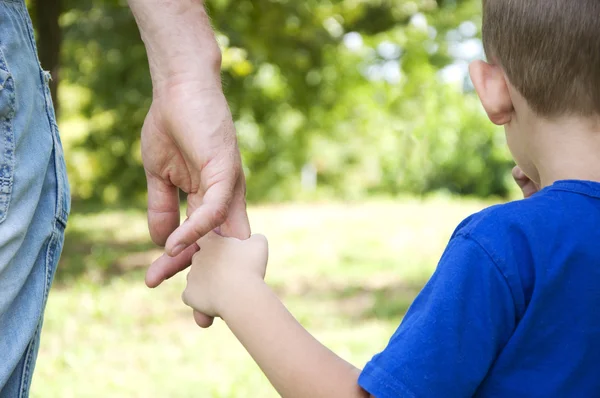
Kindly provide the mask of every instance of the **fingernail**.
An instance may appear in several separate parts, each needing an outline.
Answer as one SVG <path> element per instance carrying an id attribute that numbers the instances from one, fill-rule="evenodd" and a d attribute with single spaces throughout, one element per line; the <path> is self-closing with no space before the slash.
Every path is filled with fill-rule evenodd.
<path id="1" fill-rule="evenodd" d="M 183 244 L 179 244 L 174 247 L 172 251 L 172 257 L 174 257 L 178 255 L 184 250 L 186 246 Z"/>

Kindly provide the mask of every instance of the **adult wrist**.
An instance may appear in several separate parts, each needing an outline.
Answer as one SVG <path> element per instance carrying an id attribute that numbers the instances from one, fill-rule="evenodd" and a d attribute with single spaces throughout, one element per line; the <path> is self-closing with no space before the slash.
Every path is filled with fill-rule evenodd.
<path id="1" fill-rule="evenodd" d="M 154 87 L 169 84 L 173 81 L 193 80 L 207 88 L 220 87 L 221 54 L 202 0 L 129 0 L 129 4 L 137 23 L 146 48 Z"/>

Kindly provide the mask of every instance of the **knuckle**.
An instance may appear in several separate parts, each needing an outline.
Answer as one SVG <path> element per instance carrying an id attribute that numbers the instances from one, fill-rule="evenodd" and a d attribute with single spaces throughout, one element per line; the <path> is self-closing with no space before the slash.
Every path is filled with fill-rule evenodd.
<path id="1" fill-rule="evenodd" d="M 261 248 L 265 248 L 268 247 L 268 241 L 265 235 L 259 234 L 255 234 L 255 239 L 257 243 Z"/>
<path id="2" fill-rule="evenodd" d="M 218 226 L 222 224 L 226 221 L 227 215 L 227 209 L 225 205 L 219 205 L 212 210 L 210 214 L 212 220 L 213 225 Z"/>
<path id="3" fill-rule="evenodd" d="M 194 213 L 188 218 L 187 222 L 190 228 L 190 232 L 194 234 L 193 239 L 196 240 L 200 238 L 206 234 L 210 228 L 207 224 L 207 221 L 200 216 L 200 214 Z"/>

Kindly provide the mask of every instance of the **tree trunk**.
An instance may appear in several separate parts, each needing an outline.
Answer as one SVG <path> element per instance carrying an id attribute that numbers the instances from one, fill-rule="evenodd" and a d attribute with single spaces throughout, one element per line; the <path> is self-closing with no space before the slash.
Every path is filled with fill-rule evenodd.
<path id="1" fill-rule="evenodd" d="M 61 32 L 59 24 L 59 17 L 61 13 L 61 0 L 34 0 L 33 5 L 34 19 L 36 23 L 39 56 L 42 67 L 50 72 L 52 76 L 52 80 L 50 85 L 55 111 L 58 113 L 59 104 L 57 96 L 57 92 L 59 83 L 59 75 L 61 40 Z"/>

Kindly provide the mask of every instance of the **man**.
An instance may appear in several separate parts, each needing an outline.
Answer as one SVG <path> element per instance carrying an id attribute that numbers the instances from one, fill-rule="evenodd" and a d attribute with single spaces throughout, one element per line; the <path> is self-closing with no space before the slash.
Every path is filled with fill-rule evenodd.
<path id="1" fill-rule="evenodd" d="M 220 53 L 201 0 L 128 0 L 147 50 L 153 86 L 153 101 L 142 131 L 142 154 L 148 185 L 148 218 L 150 234 L 154 242 L 165 247 L 165 254 L 150 266 L 146 278 L 148 287 L 158 286 L 162 281 L 187 267 L 198 247 L 195 241 L 211 230 L 220 227 L 221 233 L 243 239 L 251 235 L 245 208 L 245 182 L 232 118 L 222 91 L 220 76 Z M 27 397 L 38 348 L 44 308 L 62 247 L 70 204 L 70 195 L 63 155 L 48 87 L 49 74 L 40 69 L 33 37 L 33 31 L 24 0 L 0 0 L 0 398 Z M 178 188 L 188 193 L 187 221 L 180 226 Z M 212 318 L 195 312 L 196 323 L 204 327 L 210 326 Z"/>

